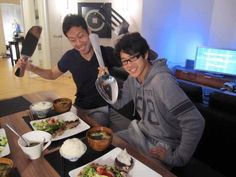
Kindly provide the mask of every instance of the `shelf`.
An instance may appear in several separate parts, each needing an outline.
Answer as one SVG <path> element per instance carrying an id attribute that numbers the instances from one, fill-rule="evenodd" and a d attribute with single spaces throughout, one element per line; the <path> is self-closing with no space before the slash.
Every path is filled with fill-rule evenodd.
<path id="1" fill-rule="evenodd" d="M 196 83 L 207 86 L 220 89 L 221 88 L 223 87 L 225 82 L 229 82 L 233 80 L 232 79 L 224 77 L 219 77 L 212 75 L 202 73 L 197 71 L 184 69 L 185 68 L 180 68 L 182 69 L 176 69 L 176 70 L 175 74 L 176 78 L 188 81 L 195 83 Z"/>

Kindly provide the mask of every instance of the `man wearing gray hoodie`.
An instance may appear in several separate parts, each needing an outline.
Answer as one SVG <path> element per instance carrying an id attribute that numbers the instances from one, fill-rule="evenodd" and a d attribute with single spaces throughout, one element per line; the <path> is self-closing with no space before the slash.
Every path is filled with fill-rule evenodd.
<path id="1" fill-rule="evenodd" d="M 133 100 L 135 105 L 134 110 L 136 110 L 141 118 L 141 121 L 133 120 L 130 124 L 128 129 L 118 132 L 118 135 L 141 151 L 150 156 L 158 159 L 170 167 L 179 166 L 183 166 L 189 161 L 195 150 L 202 135 L 204 129 L 205 123 L 204 119 L 198 110 L 182 90 L 168 68 L 164 59 L 158 59 L 153 62 L 149 61 L 149 47 L 145 39 L 138 33 L 131 33 L 123 36 L 118 42 L 115 47 L 117 55 L 120 59 L 124 69 L 129 73 L 129 78 L 125 81 L 121 92 L 121 96 L 113 106 L 118 109 L 122 107 L 130 101 Z"/>

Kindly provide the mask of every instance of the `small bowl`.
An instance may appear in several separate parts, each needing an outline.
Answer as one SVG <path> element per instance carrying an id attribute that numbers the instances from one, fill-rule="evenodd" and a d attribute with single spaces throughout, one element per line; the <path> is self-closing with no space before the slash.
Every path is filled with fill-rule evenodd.
<path id="1" fill-rule="evenodd" d="M 23 152 L 24 152 L 29 159 L 34 160 L 39 158 L 44 150 L 48 147 L 49 147 L 51 143 L 52 135 L 49 133 L 44 131 L 36 130 L 34 131 L 30 131 L 26 133 L 25 132 L 22 136 L 26 141 L 30 143 L 30 146 L 27 146 L 26 142 L 21 138 L 18 139 L 18 144 Z"/>
<path id="2" fill-rule="evenodd" d="M 13 167 L 13 161 L 11 159 L 7 158 L 0 158 L 0 176 L 3 177 L 1 176 L 7 177 Z"/>
<path id="3" fill-rule="evenodd" d="M 70 160 L 68 161 L 74 162 L 76 161 L 86 152 L 87 148 L 87 147 L 80 139 L 76 138 L 71 138 L 73 139 L 69 139 L 65 140 L 59 150 L 60 153 L 62 157 L 65 157 L 63 158 Z M 80 150 L 80 153 L 74 152 L 77 151 Z M 69 151 L 70 153 L 70 154 L 68 153 Z"/>
<path id="4" fill-rule="evenodd" d="M 54 110 L 58 113 L 63 113 L 69 111 L 72 105 L 72 100 L 68 98 L 59 98 L 55 100 L 54 99 L 53 104 Z"/>
<path id="5" fill-rule="evenodd" d="M 41 102 L 34 103 L 30 106 L 30 110 L 31 110 L 33 114 L 36 114 L 38 118 L 43 118 L 47 117 L 47 113 L 48 114 L 51 109 L 52 111 L 53 105 L 51 102 L 45 101 L 39 101 Z"/>
<path id="6" fill-rule="evenodd" d="M 86 135 L 88 143 L 91 148 L 96 151 L 103 151 L 109 147 L 112 141 L 113 135 L 113 133 L 111 129 L 106 127 L 99 126 L 97 127 L 93 127 L 89 130 L 87 131 Z"/>

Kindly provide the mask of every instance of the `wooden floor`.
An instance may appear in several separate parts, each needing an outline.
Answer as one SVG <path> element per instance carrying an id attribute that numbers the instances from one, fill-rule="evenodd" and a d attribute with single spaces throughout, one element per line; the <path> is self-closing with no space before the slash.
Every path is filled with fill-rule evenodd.
<path id="1" fill-rule="evenodd" d="M 73 101 L 75 97 L 74 95 L 76 90 L 72 77 L 69 74 L 61 77 L 56 80 L 50 81 L 52 80 L 46 80 L 41 78 L 37 76 L 33 76 L 28 72 L 27 71 L 24 77 L 16 77 L 14 74 L 14 69 L 11 64 L 10 59 L 3 58 L 5 59 L 0 58 L 0 99 L 10 98 L 29 93 L 37 92 L 38 91 L 51 90 L 61 97 L 66 97 L 71 98 Z"/>

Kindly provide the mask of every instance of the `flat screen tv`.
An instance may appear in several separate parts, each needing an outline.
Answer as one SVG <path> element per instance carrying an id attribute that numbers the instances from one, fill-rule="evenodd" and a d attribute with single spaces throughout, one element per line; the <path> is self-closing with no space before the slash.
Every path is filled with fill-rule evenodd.
<path id="1" fill-rule="evenodd" d="M 236 76 L 236 50 L 227 49 L 223 49 L 204 47 L 198 47 L 197 50 L 194 64 L 194 68 L 195 70 L 204 71 L 208 73 L 226 75 L 231 75 Z"/>

